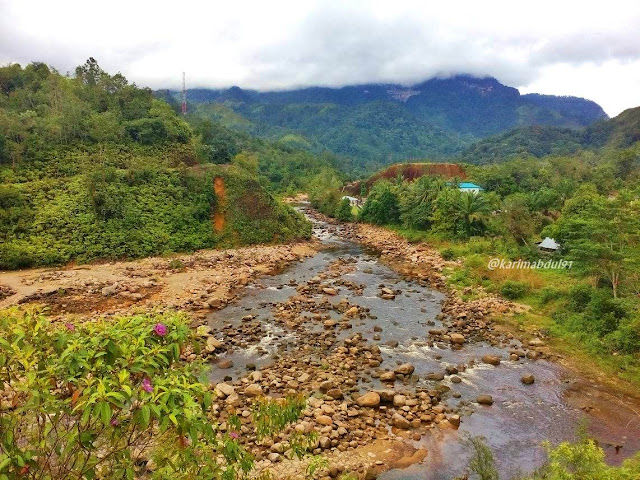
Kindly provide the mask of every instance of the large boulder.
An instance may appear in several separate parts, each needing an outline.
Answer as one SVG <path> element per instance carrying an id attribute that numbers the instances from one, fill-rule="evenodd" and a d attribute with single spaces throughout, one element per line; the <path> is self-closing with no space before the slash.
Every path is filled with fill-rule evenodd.
<path id="1" fill-rule="evenodd" d="M 371 391 L 357 398 L 356 404 L 362 407 L 371 407 L 378 406 L 381 400 L 380 396 L 377 392 Z"/>

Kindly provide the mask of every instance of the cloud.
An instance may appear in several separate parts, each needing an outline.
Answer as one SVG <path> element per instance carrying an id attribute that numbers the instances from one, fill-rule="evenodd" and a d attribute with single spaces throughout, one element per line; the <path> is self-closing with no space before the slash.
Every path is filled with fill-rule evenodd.
<path id="1" fill-rule="evenodd" d="M 640 49 L 640 5 L 635 1 L 612 0 L 603 5 L 543 0 L 530 3 L 500 1 L 439 3 L 408 0 L 305 1 L 281 0 L 262 2 L 245 0 L 200 2 L 195 0 L 176 2 L 137 0 L 111 0 L 108 4 L 76 0 L 0 0 L 0 63 L 44 61 L 66 73 L 92 55 L 107 71 L 120 71 L 134 82 L 155 88 L 180 86 L 181 72 L 186 70 L 189 86 L 224 87 L 235 85 L 259 89 L 282 89 L 316 85 L 331 86 L 371 82 L 415 83 L 432 77 L 465 73 L 495 77 L 503 83 L 526 90 L 536 85 L 545 90 L 541 93 L 565 93 L 567 83 L 576 85 L 575 91 L 601 103 L 609 113 L 617 113 L 621 105 L 632 106 L 640 103 L 639 89 L 619 80 L 615 75 L 637 78 Z M 585 82 L 581 75 L 596 74 L 601 83 Z M 613 83 L 621 87 L 613 92 L 607 87 Z"/>

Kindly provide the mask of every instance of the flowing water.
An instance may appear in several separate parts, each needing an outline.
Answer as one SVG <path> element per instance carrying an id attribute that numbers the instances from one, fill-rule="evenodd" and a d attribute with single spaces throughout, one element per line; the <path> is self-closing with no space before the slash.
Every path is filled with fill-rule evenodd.
<path id="1" fill-rule="evenodd" d="M 436 318 L 444 296 L 438 292 L 402 277 L 378 261 L 376 254 L 342 238 L 327 226 L 316 222 L 315 234 L 328 248 L 274 276 L 263 277 L 257 284 L 247 287 L 246 292 L 238 302 L 212 315 L 209 322 L 213 327 L 226 323 L 238 325 L 247 312 L 257 316 L 265 333 L 259 342 L 228 354 L 235 366 L 233 371 L 213 369 L 213 380 L 219 381 L 228 375 L 241 375 L 249 363 L 259 368 L 271 362 L 274 353 L 296 342 L 296 334 L 284 330 L 273 321 L 272 306 L 297 294 L 295 284 L 306 282 L 323 271 L 339 258 L 353 262 L 353 269 L 341 278 L 365 286 L 361 295 L 342 287 L 339 297 L 348 299 L 349 303 L 369 308 L 374 320 L 355 322 L 349 335 L 359 332 L 370 342 L 379 344 L 383 352 L 384 364 L 394 365 L 397 361 L 412 362 L 419 385 L 432 386 L 437 383 L 423 379 L 428 373 L 443 373 L 446 366 L 467 364 L 489 352 L 508 359 L 506 350 L 482 342 L 468 343 L 461 350 L 452 350 L 447 343 L 429 347 L 427 330 L 442 326 Z M 573 380 L 562 366 L 543 360 L 504 361 L 497 367 L 477 363 L 458 374 L 462 382 L 454 385 L 448 376 L 437 384 L 449 386 L 452 390 L 444 396 L 443 404 L 460 407 L 462 422 L 458 430 L 434 428 L 415 444 L 429 449 L 424 462 L 402 470 L 392 470 L 378 477 L 385 480 L 412 479 L 451 479 L 465 471 L 471 451 L 465 441 L 466 436 L 483 435 L 494 452 L 502 478 L 509 478 L 521 472 L 529 472 L 545 459 L 541 441 L 556 442 L 574 438 L 583 413 L 566 405 L 563 395 Z M 393 301 L 381 299 L 378 295 L 381 283 L 401 292 Z M 477 394 L 493 395 L 494 406 L 482 407 L 474 403 Z M 534 385 L 523 385 L 519 379 L 525 374 L 535 375 Z M 379 340 L 374 340 L 374 324 L 382 327 Z M 391 339 L 399 342 L 394 349 L 384 345 Z"/>

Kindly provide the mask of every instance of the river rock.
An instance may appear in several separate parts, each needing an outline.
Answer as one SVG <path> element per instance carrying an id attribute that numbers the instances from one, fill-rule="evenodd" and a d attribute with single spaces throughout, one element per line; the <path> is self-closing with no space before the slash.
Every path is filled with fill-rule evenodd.
<path id="1" fill-rule="evenodd" d="M 487 354 L 487 355 L 482 356 L 482 359 L 483 363 L 490 364 L 495 366 L 499 365 L 501 361 L 499 356 Z"/>
<path id="2" fill-rule="evenodd" d="M 411 423 L 403 416 L 398 413 L 394 413 L 391 419 L 391 422 L 393 426 L 400 429 L 407 430 L 411 428 Z"/>
<path id="3" fill-rule="evenodd" d="M 399 374 L 406 375 L 410 375 L 415 371 L 415 367 L 410 363 L 405 363 L 398 366 L 394 369 L 394 373 Z"/>
<path id="4" fill-rule="evenodd" d="M 337 294 L 337 290 L 334 288 L 330 287 L 326 287 L 321 290 L 325 293 L 325 294 L 333 296 Z"/>
<path id="5" fill-rule="evenodd" d="M 380 381 L 387 382 L 394 382 L 396 379 L 396 374 L 392 371 L 386 371 L 381 374 L 379 378 L 380 378 Z"/>
<path id="6" fill-rule="evenodd" d="M 489 406 L 493 404 L 493 399 L 491 395 L 483 394 L 484 395 L 479 395 L 476 400 L 478 404 L 482 405 L 486 405 Z"/>
<path id="7" fill-rule="evenodd" d="M 535 378 L 533 375 L 530 374 L 522 376 L 521 381 L 522 383 L 526 385 L 530 385 L 534 383 L 535 382 Z"/>
<path id="8" fill-rule="evenodd" d="M 458 344 L 460 345 L 466 342 L 464 335 L 457 333 L 453 333 L 451 334 L 450 335 L 450 342 L 454 344 Z"/>
<path id="9" fill-rule="evenodd" d="M 528 345 L 531 347 L 540 347 L 545 346 L 545 342 L 538 338 L 534 338 L 530 340 L 529 339 Z"/>
<path id="10" fill-rule="evenodd" d="M 361 396 L 357 398 L 356 403 L 358 406 L 365 407 L 371 407 L 378 406 L 381 400 L 380 395 L 374 391 L 370 391 Z"/>
<path id="11" fill-rule="evenodd" d="M 227 369 L 232 368 L 234 364 L 233 363 L 231 359 L 223 359 L 219 361 L 217 365 L 219 369 Z"/>
<path id="12" fill-rule="evenodd" d="M 246 396 L 253 397 L 262 395 L 263 391 L 261 386 L 257 384 L 251 384 L 245 388 L 244 392 Z"/>
<path id="13" fill-rule="evenodd" d="M 321 425 L 329 426 L 333 424 L 333 420 L 330 416 L 326 415 L 319 415 L 315 417 L 316 424 L 317 423 Z"/>

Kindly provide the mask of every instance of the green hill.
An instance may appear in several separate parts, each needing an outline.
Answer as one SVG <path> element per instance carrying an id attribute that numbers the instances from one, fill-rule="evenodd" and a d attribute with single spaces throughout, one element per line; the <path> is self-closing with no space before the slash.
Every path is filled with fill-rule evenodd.
<path id="1" fill-rule="evenodd" d="M 462 162 L 474 164 L 482 164 L 500 162 L 513 158 L 521 158 L 532 157 L 541 158 L 548 155 L 569 155 L 582 150 L 609 149 L 622 149 L 630 147 L 640 140 L 640 107 L 625 110 L 617 117 L 607 120 L 602 120 L 582 129 L 571 129 L 549 126 L 534 126 L 518 128 L 505 133 L 482 140 L 472 145 L 459 155 L 457 159 Z"/>
<path id="2" fill-rule="evenodd" d="M 306 157 L 309 153 L 286 149 L 239 135 L 215 124 L 194 122 L 193 126 L 178 117 L 168 104 L 154 98 L 151 90 L 130 85 L 120 74 L 109 75 L 92 58 L 71 78 L 63 77 L 43 64 L 32 64 L 24 68 L 14 65 L 0 69 L 0 268 L 14 268 L 107 258 L 131 258 L 178 251 L 261 242 L 286 241 L 310 236 L 310 226 L 301 215 L 275 200 L 270 191 L 282 186 L 277 180 L 288 176 L 291 182 L 301 181 L 295 166 L 308 161 L 325 167 L 327 161 Z M 271 173 L 271 179 L 258 175 L 261 169 Z M 225 165 L 211 164 L 211 158 L 217 159 Z"/>

